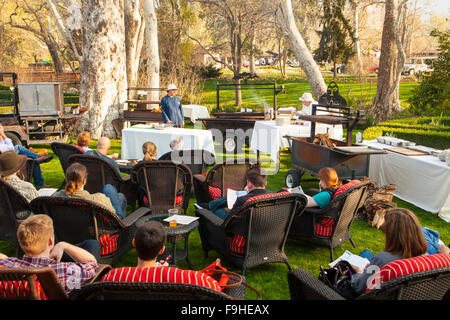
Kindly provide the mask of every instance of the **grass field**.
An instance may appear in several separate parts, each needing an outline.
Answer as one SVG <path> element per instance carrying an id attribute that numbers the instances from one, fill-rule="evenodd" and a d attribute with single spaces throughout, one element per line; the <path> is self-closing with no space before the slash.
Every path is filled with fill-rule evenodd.
<path id="1" fill-rule="evenodd" d="M 287 266 L 283 264 L 270 264 L 251 269 L 246 272 L 247 282 L 262 293 L 263 299 L 272 300 L 285 300 L 290 299 L 287 281 Z M 288 240 L 285 247 L 285 251 L 293 268 L 304 268 L 317 277 L 320 266 L 326 266 L 329 262 L 329 249 L 322 247 L 318 247 L 292 240 Z M 356 249 L 348 242 L 336 248 L 334 252 L 336 259 L 346 250 L 358 254 L 364 249 L 368 249 L 375 253 L 383 251 L 383 236 L 381 231 L 370 227 L 366 221 L 356 220 L 352 226 L 351 233 L 354 240 L 358 247 Z M 417 215 L 422 225 L 438 231 L 441 235 L 441 239 L 446 243 L 450 243 L 450 230 L 447 223 L 432 213 L 426 212 L 401 200 L 395 199 L 398 206 L 410 209 Z M 195 270 L 201 269 L 213 262 L 219 255 L 213 251 L 209 251 L 209 258 L 205 258 L 202 248 L 198 231 L 194 231 L 189 238 L 190 259 Z M 42 167 L 45 183 L 58 187 L 64 177 L 62 169 L 56 156 L 51 162 L 43 164 Z M 267 189 L 276 191 L 283 187 L 285 174 L 290 168 L 290 153 L 282 152 L 281 157 L 280 173 L 269 176 Z M 132 249 L 117 262 L 113 267 L 128 266 L 135 266 L 137 259 L 136 251 Z M 9 255 L 14 255 L 13 247 L 7 242 L 0 241 L 0 252 Z M 121 140 L 113 140 L 111 153 L 121 153 Z M 188 215 L 194 215 L 195 195 L 189 202 Z M 304 189 L 316 187 L 316 182 L 301 184 Z M 49 145 L 40 145 L 32 148 L 46 148 L 51 155 L 52 153 Z M 240 272 L 225 261 L 223 265 L 233 271 Z M 178 267 L 187 268 L 186 261 L 181 261 Z M 249 294 L 248 299 L 255 299 L 257 295 Z M 92 140 L 90 147 L 95 148 L 96 142 Z"/>

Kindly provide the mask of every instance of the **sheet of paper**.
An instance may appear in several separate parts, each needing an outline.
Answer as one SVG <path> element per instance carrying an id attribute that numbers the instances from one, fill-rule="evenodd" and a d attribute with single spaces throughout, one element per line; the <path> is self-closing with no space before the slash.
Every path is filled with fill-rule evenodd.
<path id="1" fill-rule="evenodd" d="M 245 195 L 249 192 L 242 190 L 237 190 L 227 189 L 227 205 L 229 209 L 233 209 L 232 208 L 238 197 L 240 197 Z"/>
<path id="2" fill-rule="evenodd" d="M 38 190 L 39 196 L 51 196 L 58 190 L 55 188 L 43 188 Z"/>
<path id="3" fill-rule="evenodd" d="M 360 267 L 362 271 L 370 262 L 369 260 L 358 255 L 356 255 L 346 250 L 339 258 L 329 264 L 331 268 L 332 267 L 338 262 L 342 260 L 344 260 L 348 262 L 353 265 Z"/>
<path id="4" fill-rule="evenodd" d="M 195 217 L 183 215 L 174 215 L 172 216 L 167 218 L 162 221 L 170 222 L 172 220 L 176 220 L 177 224 L 186 225 L 187 225 L 198 219 L 199 219 L 199 217 Z"/>
<path id="5" fill-rule="evenodd" d="M 298 186 L 297 187 L 288 189 L 290 191 L 288 192 L 294 193 L 305 194 L 301 186 L 300 185 Z"/>

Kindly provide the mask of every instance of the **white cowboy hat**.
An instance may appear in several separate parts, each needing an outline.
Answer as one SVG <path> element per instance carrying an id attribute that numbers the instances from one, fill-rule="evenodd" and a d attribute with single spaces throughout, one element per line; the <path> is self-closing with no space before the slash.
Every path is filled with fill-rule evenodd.
<path id="1" fill-rule="evenodd" d="M 178 89 L 175 84 L 169 84 L 168 89 L 167 87 L 167 91 L 172 90 L 178 90 Z"/>
<path id="2" fill-rule="evenodd" d="M 299 100 L 304 101 L 313 101 L 313 98 L 311 93 L 307 92 L 305 92 L 299 99 Z"/>

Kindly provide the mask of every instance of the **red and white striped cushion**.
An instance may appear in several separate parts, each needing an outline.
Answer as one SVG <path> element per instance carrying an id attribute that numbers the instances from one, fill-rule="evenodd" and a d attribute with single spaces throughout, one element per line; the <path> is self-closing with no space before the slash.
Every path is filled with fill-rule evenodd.
<path id="1" fill-rule="evenodd" d="M 209 186 L 209 191 L 210 197 L 213 201 L 214 200 L 221 198 L 222 194 L 221 189 L 219 187 Z"/>
<path id="2" fill-rule="evenodd" d="M 332 233 L 334 228 L 335 220 L 329 217 L 325 217 L 321 219 L 320 219 L 318 223 L 316 223 L 314 228 L 314 232 L 316 236 L 329 237 Z"/>
<path id="3" fill-rule="evenodd" d="M 245 239 L 242 235 L 236 234 L 232 235 L 234 236 L 228 236 L 227 239 L 229 246 L 229 250 L 234 253 L 239 254 L 244 254 L 245 250 L 245 244 L 246 240 Z"/>
<path id="4" fill-rule="evenodd" d="M 112 282 L 140 282 L 163 283 L 179 283 L 197 285 L 202 286 L 216 290 L 221 291 L 219 284 L 216 280 L 202 272 L 191 270 L 184 270 L 172 267 L 157 267 L 149 268 L 127 267 L 117 268 L 110 271 L 103 277 L 101 281 Z"/>
<path id="5" fill-rule="evenodd" d="M 27 281 L 2 281 L 0 284 L 0 299 L 12 298 L 29 297 L 30 295 L 30 289 Z M 45 293 L 39 281 L 36 278 L 35 282 L 36 290 L 41 300 L 49 300 Z M 7 268 L 5 267 L 0 265 L 0 268 Z"/>
<path id="6" fill-rule="evenodd" d="M 359 180 L 352 180 L 345 184 L 343 185 L 338 188 L 333 197 L 333 199 L 334 199 L 352 187 L 356 185 L 361 183 L 361 181 Z"/>
<path id="7" fill-rule="evenodd" d="M 282 191 L 284 192 L 274 193 L 268 193 L 261 195 L 255 196 L 248 199 L 247 200 L 244 204 L 247 204 L 248 202 L 256 200 L 261 199 L 269 198 L 282 195 L 287 195 L 291 194 L 291 193 L 287 191 Z"/>
<path id="8" fill-rule="evenodd" d="M 450 254 L 434 254 L 432 255 L 421 256 L 407 259 L 398 260 L 391 262 L 382 267 L 372 278 L 366 290 L 367 291 L 377 286 L 394 279 L 402 276 L 418 272 L 427 271 L 435 269 L 450 267 Z"/>
<path id="9" fill-rule="evenodd" d="M 117 250 L 118 246 L 118 244 L 119 234 L 112 235 L 110 234 L 105 234 L 98 239 L 101 245 L 101 250 L 100 255 L 108 255 L 113 253 Z"/>

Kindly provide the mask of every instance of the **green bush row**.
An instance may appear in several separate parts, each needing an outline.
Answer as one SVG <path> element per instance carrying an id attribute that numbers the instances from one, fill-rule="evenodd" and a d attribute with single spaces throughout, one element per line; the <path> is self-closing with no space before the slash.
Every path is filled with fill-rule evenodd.
<path id="1" fill-rule="evenodd" d="M 429 131 L 445 131 L 450 132 L 450 126 L 446 126 L 440 125 L 442 126 L 436 126 L 428 124 L 416 124 L 396 123 L 390 123 L 386 122 L 384 123 L 379 123 L 379 125 L 378 126 L 394 128 L 398 128 L 413 129 Z"/>
<path id="2" fill-rule="evenodd" d="M 402 118 L 390 120 L 379 124 L 384 126 L 388 124 L 401 123 L 407 124 L 428 125 L 432 123 L 433 122 L 440 122 L 441 125 L 446 126 L 450 126 L 450 116 L 446 116 L 442 117 L 422 117 L 406 118 Z"/>
<path id="3" fill-rule="evenodd" d="M 363 133 L 363 138 L 366 140 L 373 140 L 380 136 L 388 135 L 414 142 L 418 145 L 422 145 L 438 149 L 446 149 L 450 148 L 450 132 L 446 131 L 424 130 L 405 128 L 388 127 L 380 126 L 374 126 L 366 129 Z"/>

